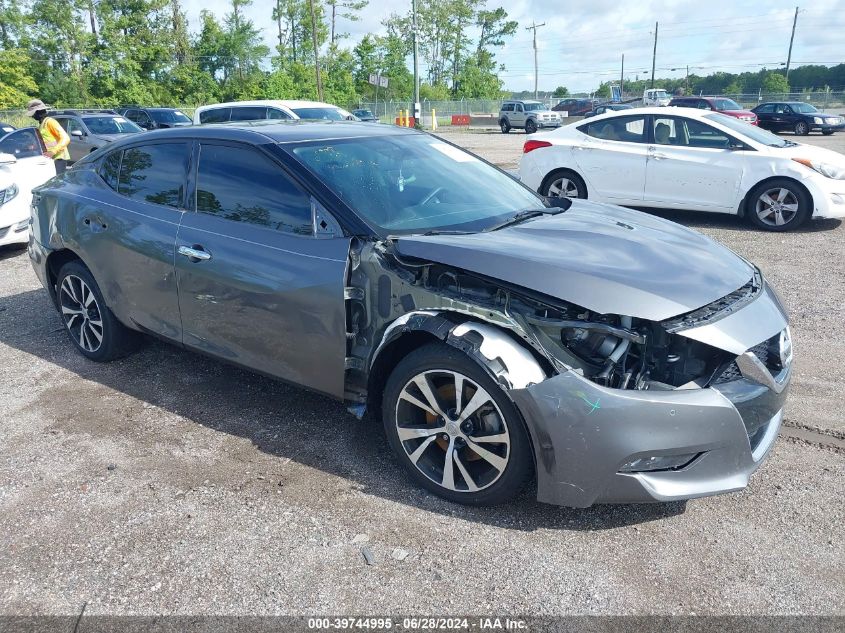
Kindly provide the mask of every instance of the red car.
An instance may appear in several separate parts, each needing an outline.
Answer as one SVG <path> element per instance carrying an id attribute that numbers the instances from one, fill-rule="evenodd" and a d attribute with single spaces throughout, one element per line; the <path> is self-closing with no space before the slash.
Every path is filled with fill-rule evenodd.
<path id="1" fill-rule="evenodd" d="M 744 109 L 734 101 L 725 97 L 686 97 L 674 97 L 669 104 L 669 106 L 686 107 L 710 110 L 734 117 L 754 125 L 758 125 L 758 117 L 754 112 Z"/>

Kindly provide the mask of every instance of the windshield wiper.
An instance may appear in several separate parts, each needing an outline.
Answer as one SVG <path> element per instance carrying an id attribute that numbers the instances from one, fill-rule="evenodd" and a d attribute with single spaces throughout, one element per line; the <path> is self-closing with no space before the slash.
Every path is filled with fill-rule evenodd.
<path id="1" fill-rule="evenodd" d="M 494 226 L 486 230 L 491 231 L 499 230 L 506 227 L 515 225 L 530 219 L 543 215 L 555 215 L 564 211 L 566 209 L 558 208 L 543 208 L 541 209 L 527 209 L 519 212 L 510 218 L 499 224 Z"/>
<path id="2" fill-rule="evenodd" d="M 472 231 L 456 230 L 445 230 L 433 229 L 422 233 L 423 236 L 446 235 L 466 235 L 476 233 Z"/>

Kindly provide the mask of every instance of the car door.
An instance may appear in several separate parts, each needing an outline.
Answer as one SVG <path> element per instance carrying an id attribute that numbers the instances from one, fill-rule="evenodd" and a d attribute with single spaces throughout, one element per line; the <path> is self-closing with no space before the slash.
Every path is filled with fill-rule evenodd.
<path id="1" fill-rule="evenodd" d="M 514 109 L 513 113 L 509 117 L 511 122 L 511 126 L 520 128 L 524 127 L 526 116 L 525 118 L 525 114 L 523 104 L 519 103 L 514 104 Z"/>
<path id="2" fill-rule="evenodd" d="M 69 153 L 71 162 L 75 162 L 83 158 L 90 153 L 95 146 L 88 131 L 80 121 L 74 118 L 67 118 L 67 131 L 70 137 Z"/>
<path id="3" fill-rule="evenodd" d="M 738 194 L 744 170 L 746 152 L 731 148 L 739 143 L 725 133 L 699 120 L 676 116 L 655 116 L 651 117 L 653 142 L 649 145 L 643 205 L 686 209 L 736 212 Z"/>
<path id="4" fill-rule="evenodd" d="M 195 145 L 194 212 L 185 214 L 178 234 L 176 263 L 184 345 L 245 366 L 337 397 L 343 396 L 346 347 L 344 293 L 350 239 L 339 234 L 323 237 L 315 233 L 311 197 L 290 178 L 279 162 L 260 149 L 243 143 L 203 142 Z"/>
<path id="5" fill-rule="evenodd" d="M 103 158 L 97 171 L 104 184 L 82 190 L 75 220 L 77 224 L 75 241 L 98 282 L 108 304 L 122 320 L 131 321 L 147 331 L 172 340 L 181 341 L 181 326 L 174 264 L 176 236 L 185 205 L 190 141 L 172 140 L 150 142 L 112 151 Z"/>
<path id="6" fill-rule="evenodd" d="M 758 116 L 758 125 L 764 129 L 773 130 L 774 128 L 773 122 L 776 104 L 768 104 L 763 104 L 751 110 Z"/>
<path id="7" fill-rule="evenodd" d="M 637 204 L 642 200 L 645 180 L 647 145 L 646 115 L 626 115 L 588 122 L 577 129 L 587 136 L 573 140 L 572 154 L 581 174 L 585 179 L 590 198 L 611 200 L 620 204 Z"/>
<path id="8" fill-rule="evenodd" d="M 36 128 L 23 128 L 4 135 L 0 140 L 0 153 L 9 154 L 15 156 L 16 162 L 5 166 L 12 174 L 15 183 L 19 189 L 19 195 L 25 197 L 26 201 L 25 209 L 29 209 L 31 198 L 31 192 L 33 188 L 44 183 L 56 174 L 54 161 L 44 156 L 45 147 L 42 138 Z M 6 226 L 5 219 L 0 219 L 1 225 Z"/>
<path id="9" fill-rule="evenodd" d="M 773 131 L 778 131 L 791 130 L 794 124 L 793 120 L 795 117 L 793 110 L 786 104 L 776 104 L 773 114 L 770 119 L 771 124 L 770 129 Z"/>

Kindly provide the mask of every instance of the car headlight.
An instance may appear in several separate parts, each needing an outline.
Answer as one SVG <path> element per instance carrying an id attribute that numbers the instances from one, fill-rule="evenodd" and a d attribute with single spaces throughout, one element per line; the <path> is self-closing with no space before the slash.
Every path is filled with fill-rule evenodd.
<path id="1" fill-rule="evenodd" d="M 0 207 L 15 198 L 19 192 L 17 185 L 13 184 L 11 186 L 3 190 L 0 190 Z"/>
<path id="2" fill-rule="evenodd" d="M 840 180 L 845 180 L 845 167 L 815 160 L 808 159 L 794 158 L 794 161 L 812 169 L 828 178 Z"/>
<path id="3" fill-rule="evenodd" d="M 823 124 L 824 120 L 820 117 L 813 117 L 813 120 L 814 124 Z"/>

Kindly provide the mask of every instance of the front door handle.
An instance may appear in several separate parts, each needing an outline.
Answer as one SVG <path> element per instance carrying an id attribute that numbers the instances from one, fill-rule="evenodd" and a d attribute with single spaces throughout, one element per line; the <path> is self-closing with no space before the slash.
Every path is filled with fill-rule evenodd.
<path id="1" fill-rule="evenodd" d="M 212 255 L 206 251 L 199 245 L 194 245 L 193 247 L 183 246 L 179 246 L 177 250 L 178 253 L 188 258 L 193 262 L 206 261 L 211 259 Z"/>
<path id="2" fill-rule="evenodd" d="M 668 159 L 669 157 L 670 156 L 660 153 L 654 152 L 649 155 L 652 159 L 659 160 Z"/>

